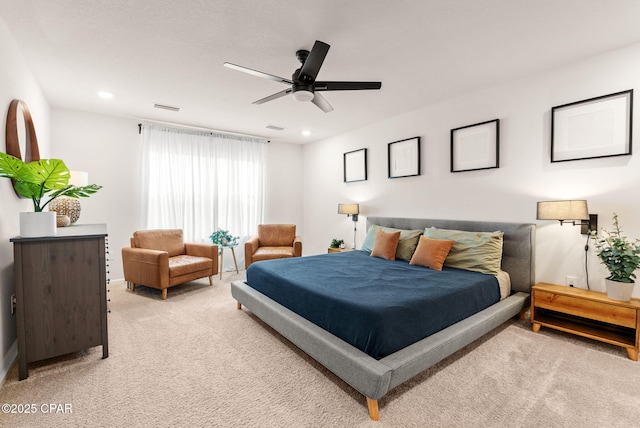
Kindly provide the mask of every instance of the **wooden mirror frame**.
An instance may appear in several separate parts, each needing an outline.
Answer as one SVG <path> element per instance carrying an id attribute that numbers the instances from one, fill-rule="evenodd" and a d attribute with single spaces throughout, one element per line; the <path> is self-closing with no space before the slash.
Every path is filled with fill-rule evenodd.
<path id="1" fill-rule="evenodd" d="M 6 127 L 6 153 L 18 158 L 26 162 L 36 161 L 40 159 L 38 142 L 31 114 L 25 102 L 21 100 L 13 99 L 10 104 L 7 116 Z M 24 118 L 26 132 L 25 137 L 26 139 L 24 159 L 22 156 L 20 145 L 17 120 L 18 114 L 18 109 L 20 109 Z"/>
<path id="2" fill-rule="evenodd" d="M 40 160 L 39 148 L 36 133 L 31 114 L 25 102 L 21 100 L 15 99 L 11 101 L 8 111 L 6 125 L 6 153 L 27 162 Z M 25 137 L 26 141 L 24 145 L 25 149 L 24 159 L 21 153 L 17 119 L 19 108 L 24 119 L 25 133 Z M 21 196 L 16 192 L 19 197 Z"/>

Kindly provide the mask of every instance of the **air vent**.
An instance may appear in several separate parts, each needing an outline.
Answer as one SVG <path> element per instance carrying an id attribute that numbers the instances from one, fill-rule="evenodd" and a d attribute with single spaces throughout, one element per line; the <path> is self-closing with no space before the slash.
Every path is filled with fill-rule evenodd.
<path id="1" fill-rule="evenodd" d="M 285 128 L 273 125 L 267 125 L 266 128 L 269 129 L 279 131 L 283 131 Z"/>
<path id="2" fill-rule="evenodd" d="M 170 111 L 179 112 L 181 109 L 182 108 L 178 107 L 154 103 L 154 107 L 160 109 L 168 110 Z"/>

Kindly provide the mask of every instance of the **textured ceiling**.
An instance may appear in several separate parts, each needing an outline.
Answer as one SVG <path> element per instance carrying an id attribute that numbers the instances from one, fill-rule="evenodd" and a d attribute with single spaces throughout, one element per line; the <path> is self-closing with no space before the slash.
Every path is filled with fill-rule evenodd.
<path id="1" fill-rule="evenodd" d="M 350 0 L 251 0 L 0 0 L 0 13 L 52 106 L 264 136 L 273 140 L 298 143 L 317 140 L 450 98 L 459 94 L 566 64 L 592 55 L 640 41 L 640 0 Z M 299 65 L 294 53 L 299 49 L 310 49 L 316 39 L 332 45 L 317 79 L 322 80 L 382 80 L 381 91 L 327 92 L 322 93 L 335 110 L 326 114 L 310 103 L 301 103 L 288 96 L 258 106 L 251 102 L 285 89 L 285 85 L 222 67 L 225 61 L 288 78 Z M 183 108 L 177 113 L 153 108 L 154 102 Z M 95 94 L 101 89 L 114 93 L 114 98 L 104 101 Z M 266 129 L 267 124 L 284 128 L 284 132 Z M 309 138 L 301 135 L 303 128 L 311 131 Z"/>

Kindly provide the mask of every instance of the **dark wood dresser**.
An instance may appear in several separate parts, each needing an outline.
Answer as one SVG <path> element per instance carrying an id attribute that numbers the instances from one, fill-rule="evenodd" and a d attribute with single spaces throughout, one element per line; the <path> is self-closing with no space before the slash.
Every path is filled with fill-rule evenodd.
<path id="1" fill-rule="evenodd" d="M 14 246 L 14 270 L 15 276 L 19 380 L 27 379 L 28 374 L 28 363 L 79 351 L 102 344 L 102 358 L 108 358 L 106 245 L 107 233 L 106 224 L 94 225 L 75 225 L 57 229 L 57 236 L 34 238 L 15 237 L 10 240 Z"/>

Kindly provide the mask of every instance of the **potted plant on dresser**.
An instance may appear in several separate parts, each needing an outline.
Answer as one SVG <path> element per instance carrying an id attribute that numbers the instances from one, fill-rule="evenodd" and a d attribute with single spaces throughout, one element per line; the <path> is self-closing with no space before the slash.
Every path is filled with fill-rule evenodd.
<path id="1" fill-rule="evenodd" d="M 52 236 L 56 234 L 56 213 L 43 211 L 46 206 L 53 200 L 61 196 L 66 196 L 74 198 L 86 197 L 98 191 L 102 186 L 92 184 L 80 187 L 76 187 L 68 184 L 70 175 L 70 171 L 61 159 L 41 159 L 37 161 L 26 163 L 20 159 L 5 153 L 0 152 L 0 176 L 13 180 L 15 190 L 21 196 L 32 200 L 34 212 L 20 212 L 20 236 L 25 237 Z"/>
<path id="2" fill-rule="evenodd" d="M 640 267 L 640 240 L 636 239 L 632 241 L 623 235 L 619 223 L 617 214 L 614 212 L 613 219 L 614 230 L 610 231 L 603 228 L 601 229 L 602 235 L 598 236 L 594 231 L 592 237 L 595 243 L 598 258 L 608 269 L 610 276 L 605 281 L 608 297 L 612 299 L 624 301 L 630 301 L 635 283 L 634 281 L 636 277 L 635 271 Z"/>

